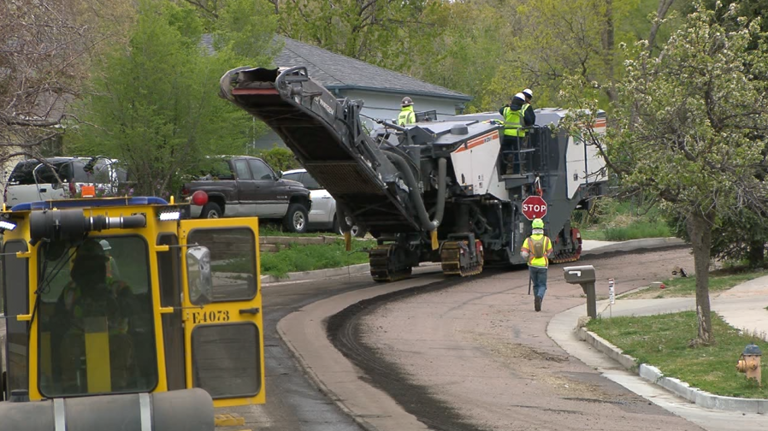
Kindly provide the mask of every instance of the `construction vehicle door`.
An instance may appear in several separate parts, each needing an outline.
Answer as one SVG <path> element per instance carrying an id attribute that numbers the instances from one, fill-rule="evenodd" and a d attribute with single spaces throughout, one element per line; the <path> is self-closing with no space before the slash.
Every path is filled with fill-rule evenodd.
<path id="1" fill-rule="evenodd" d="M 265 403 L 262 303 L 259 276 L 258 218 L 230 218 L 225 219 L 201 219 L 180 221 L 179 236 L 184 253 L 182 270 L 184 285 L 183 299 L 186 381 L 187 388 L 199 387 L 210 393 L 217 407 Z"/>

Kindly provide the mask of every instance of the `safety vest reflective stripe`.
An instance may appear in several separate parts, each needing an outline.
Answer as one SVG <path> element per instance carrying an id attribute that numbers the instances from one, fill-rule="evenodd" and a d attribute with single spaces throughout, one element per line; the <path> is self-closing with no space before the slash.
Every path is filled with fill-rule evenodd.
<path id="1" fill-rule="evenodd" d="M 416 122 L 415 118 L 415 114 L 413 110 L 404 110 L 402 111 L 401 111 L 398 117 L 398 125 L 403 126 L 407 124 L 412 124 Z"/>
<path id="2" fill-rule="evenodd" d="M 525 129 L 522 127 L 525 109 L 513 110 L 509 107 L 505 107 L 503 111 L 505 123 L 504 135 L 509 136 L 525 137 Z"/>
<path id="3" fill-rule="evenodd" d="M 548 267 L 548 263 L 549 263 L 547 255 L 548 255 L 552 248 L 551 244 L 551 240 L 545 236 L 543 238 L 544 244 L 544 256 L 540 258 L 536 258 L 532 253 L 533 249 L 533 240 L 532 236 L 527 238 L 524 244 L 523 249 L 529 251 L 528 265 L 536 267 Z"/>

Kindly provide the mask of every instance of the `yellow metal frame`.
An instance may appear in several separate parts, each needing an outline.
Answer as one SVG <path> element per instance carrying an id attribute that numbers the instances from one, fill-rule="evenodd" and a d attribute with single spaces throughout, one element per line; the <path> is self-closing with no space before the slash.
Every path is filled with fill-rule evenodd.
<path id="1" fill-rule="evenodd" d="M 112 236 L 135 235 L 144 237 L 148 245 L 148 256 L 151 294 L 153 306 L 153 318 L 158 376 L 158 382 L 153 392 L 167 392 L 167 377 L 165 367 L 165 354 L 161 315 L 164 311 L 160 306 L 160 299 L 158 269 L 155 242 L 160 233 L 177 233 L 176 222 L 159 222 L 155 210 L 156 206 L 148 205 L 132 205 L 126 206 L 87 207 L 82 210 L 86 217 L 101 215 L 112 217 L 128 216 L 133 214 L 142 213 L 146 214 L 147 223 L 145 228 L 129 229 L 112 229 L 99 233 L 99 236 Z M 40 400 L 44 398 L 39 389 L 40 367 L 49 365 L 39 363 L 39 347 L 38 329 L 39 319 L 35 318 L 30 328 L 28 359 L 29 395 L 30 400 Z M 28 294 L 29 314 L 16 316 L 18 321 L 30 321 L 36 299 L 35 294 L 38 282 L 37 277 L 39 242 L 26 253 L 19 253 L 16 257 L 29 259 Z M 29 242 L 29 217 L 32 212 L 11 212 L 14 217 L 22 216 L 24 220 L 18 220 L 16 229 L 4 233 L 3 242 L 20 239 Z"/>
<path id="2" fill-rule="evenodd" d="M 183 316 L 184 324 L 186 383 L 188 388 L 193 388 L 192 357 L 192 332 L 197 326 L 214 325 L 218 323 L 195 323 L 192 318 L 192 312 L 200 310 L 204 313 L 213 312 L 228 312 L 230 319 L 227 323 L 253 322 L 257 327 L 259 336 L 260 369 L 258 370 L 262 384 L 259 393 L 252 397 L 242 397 L 218 399 L 214 400 L 214 407 L 224 407 L 255 404 L 262 404 L 266 401 L 265 381 L 263 319 L 261 311 L 255 315 L 249 314 L 240 314 L 239 310 L 245 308 L 257 308 L 262 311 L 262 302 L 260 276 L 260 256 L 258 222 L 258 218 L 229 218 L 225 219 L 206 219 L 184 220 L 180 221 L 178 235 L 180 243 L 185 251 L 187 244 L 187 238 L 193 230 L 200 229 L 208 230 L 219 229 L 248 228 L 253 232 L 255 240 L 255 264 L 256 271 L 254 275 L 257 289 L 255 296 L 251 299 L 239 301 L 216 302 L 203 306 L 192 304 L 189 300 L 189 286 L 187 276 L 187 263 L 186 258 L 182 258 L 182 277 L 184 292 L 182 306 L 184 310 Z"/>
<path id="3" fill-rule="evenodd" d="M 99 232 L 99 236 L 114 236 L 135 235 L 143 237 L 147 243 L 151 296 L 153 307 L 153 319 L 158 377 L 157 385 L 152 392 L 163 392 L 168 390 L 163 332 L 161 314 L 181 312 L 184 325 L 186 373 L 186 386 L 192 388 L 191 331 L 203 323 L 194 324 L 189 317 L 194 309 L 206 311 L 227 310 L 232 317 L 231 322 L 251 321 L 257 325 L 259 336 L 261 390 L 256 396 L 213 400 L 215 407 L 265 403 L 265 380 L 263 326 L 262 313 L 240 315 L 239 310 L 245 308 L 262 308 L 258 218 L 205 219 L 174 221 L 159 221 L 158 209 L 168 208 L 162 205 L 141 205 L 117 206 L 83 207 L 83 214 L 87 217 L 102 215 L 109 217 L 116 217 L 142 213 L 146 215 L 146 227 L 134 229 L 111 229 Z M 255 297 L 244 301 L 218 302 L 202 307 L 190 304 L 185 256 L 182 252 L 181 277 L 184 299 L 181 310 L 161 306 L 158 264 L 158 253 L 171 251 L 169 245 L 156 245 L 159 235 L 168 233 L 177 235 L 182 250 L 186 252 L 186 239 L 193 229 L 227 229 L 236 227 L 252 229 L 255 240 L 255 260 L 257 291 Z M 42 334 L 43 340 L 39 337 L 38 330 L 39 316 L 32 320 L 32 311 L 37 299 L 35 293 L 38 282 L 38 256 L 40 244 L 29 246 L 30 233 L 29 222 L 31 212 L 9 212 L 4 207 L 2 213 L 9 214 L 17 224 L 16 230 L 4 232 L 3 242 L 21 240 L 28 244 L 28 251 L 16 253 L 18 259 L 28 259 L 28 284 L 27 289 L 29 309 L 28 314 L 15 316 L 18 321 L 32 322 L 30 327 L 28 355 L 28 379 L 30 400 L 40 400 L 44 398 L 39 389 L 39 378 L 42 368 L 50 370 L 51 363 L 39 363 L 40 348 L 45 349 L 50 343 L 50 334 Z M 101 382 L 96 390 L 110 390 L 103 386 L 104 378 L 108 380 L 109 370 L 95 368 L 89 372 L 95 373 L 92 380 Z M 103 334 L 95 333 L 90 336 L 90 345 L 103 344 Z"/>

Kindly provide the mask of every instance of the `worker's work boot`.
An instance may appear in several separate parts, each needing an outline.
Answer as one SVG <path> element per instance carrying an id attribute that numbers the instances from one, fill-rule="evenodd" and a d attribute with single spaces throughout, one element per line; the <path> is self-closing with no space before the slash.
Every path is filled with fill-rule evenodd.
<path id="1" fill-rule="evenodd" d="M 542 298 L 536 295 L 534 305 L 535 306 L 535 310 L 536 312 L 540 312 L 541 310 Z"/>

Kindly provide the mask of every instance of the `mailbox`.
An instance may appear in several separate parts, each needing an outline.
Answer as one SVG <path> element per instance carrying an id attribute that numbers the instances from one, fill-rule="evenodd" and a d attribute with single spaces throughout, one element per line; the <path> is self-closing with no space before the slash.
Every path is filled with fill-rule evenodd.
<path id="1" fill-rule="evenodd" d="M 594 267 L 591 265 L 585 265 L 579 266 L 564 267 L 564 277 L 566 282 L 570 284 L 580 284 L 587 297 L 587 312 L 590 318 L 597 319 L 596 304 L 595 279 L 596 280 Z"/>
<path id="2" fill-rule="evenodd" d="M 591 265 L 585 265 L 581 266 L 573 266 L 564 268 L 565 281 L 571 284 L 579 284 L 593 282 L 596 280 L 594 267 Z"/>

